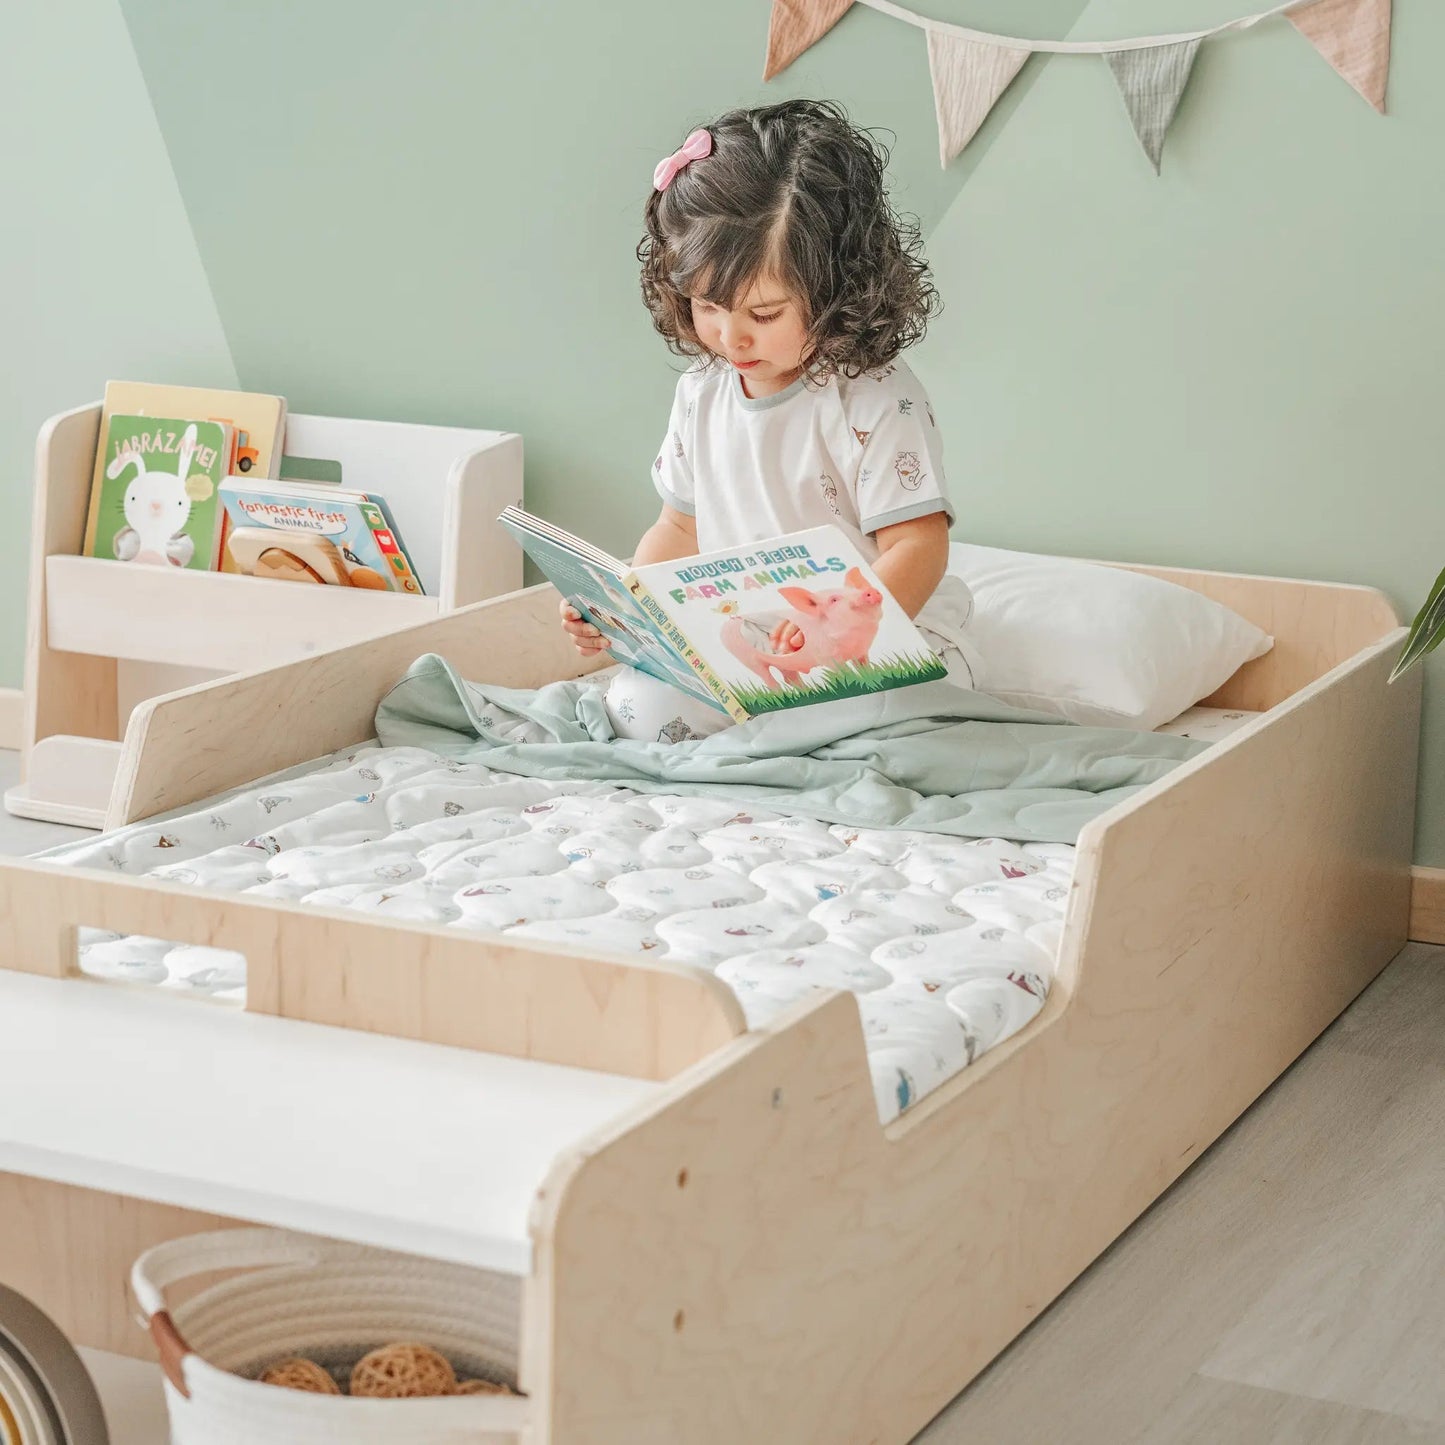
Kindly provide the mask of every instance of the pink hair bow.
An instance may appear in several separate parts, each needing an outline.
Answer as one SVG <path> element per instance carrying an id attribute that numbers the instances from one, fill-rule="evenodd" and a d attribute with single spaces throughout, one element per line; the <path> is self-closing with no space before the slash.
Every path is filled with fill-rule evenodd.
<path id="1" fill-rule="evenodd" d="M 678 150 L 658 163 L 655 169 L 653 181 L 654 189 L 659 192 L 665 191 L 679 173 L 694 161 L 705 158 L 712 153 L 713 143 L 710 132 L 706 129 L 698 129 L 691 133 Z"/>

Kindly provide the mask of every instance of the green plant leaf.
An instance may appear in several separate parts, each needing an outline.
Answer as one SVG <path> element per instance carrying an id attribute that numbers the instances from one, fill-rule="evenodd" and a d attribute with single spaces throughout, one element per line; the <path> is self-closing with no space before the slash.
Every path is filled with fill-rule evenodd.
<path id="1" fill-rule="evenodd" d="M 1411 629 L 1389 679 L 1391 683 L 1437 647 L 1445 637 L 1445 570 L 1441 571 L 1427 599 L 1414 620 Z"/>

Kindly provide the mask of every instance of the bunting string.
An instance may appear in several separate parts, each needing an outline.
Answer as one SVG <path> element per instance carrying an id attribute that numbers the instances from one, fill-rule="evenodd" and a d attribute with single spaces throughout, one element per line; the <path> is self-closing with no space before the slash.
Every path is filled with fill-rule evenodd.
<path id="1" fill-rule="evenodd" d="M 990 46 L 1033 53 L 1084 54 L 1106 54 L 1129 50 L 1168 46 L 1205 39 L 1228 32 L 1247 30 L 1266 20 L 1301 8 L 1301 0 L 1288 0 L 1267 10 L 1228 21 L 1209 29 L 1161 35 L 1101 41 L 1063 41 L 1037 40 L 986 33 L 946 22 L 931 20 L 888 0 L 856 0 L 860 4 L 928 32 L 948 34 Z"/>
<path id="2" fill-rule="evenodd" d="M 1383 114 L 1390 54 L 1391 0 L 1292 0 L 1200 30 L 1098 41 L 1052 41 L 1000 35 L 922 16 L 891 0 L 856 0 L 867 7 L 925 32 L 940 140 L 941 163 L 946 166 L 967 145 L 1032 53 L 1102 56 L 1120 92 L 1131 126 L 1156 173 L 1160 167 L 1164 138 L 1178 108 L 1202 42 L 1230 33 L 1246 31 L 1274 17 L 1284 17 L 1367 102 Z M 772 0 L 764 79 L 771 79 L 833 28 L 851 8 L 855 0 Z"/>

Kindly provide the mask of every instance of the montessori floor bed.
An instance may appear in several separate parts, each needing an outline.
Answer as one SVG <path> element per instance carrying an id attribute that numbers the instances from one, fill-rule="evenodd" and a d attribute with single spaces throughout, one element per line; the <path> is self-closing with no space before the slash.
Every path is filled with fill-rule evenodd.
<path id="1" fill-rule="evenodd" d="M 826 991 L 748 1023 L 734 993 L 707 969 L 555 939 L 472 935 L 451 928 L 24 859 L 0 863 L 0 1010 L 11 1042 L 0 1067 L 0 1278 L 35 1297 L 82 1344 L 146 1357 L 123 1292 L 130 1261 L 149 1243 L 219 1223 L 254 1220 L 490 1270 L 515 1311 L 518 1400 L 478 1401 L 489 1440 L 576 1445 L 616 1442 L 906 1442 L 1220 1135 L 1396 953 L 1407 931 L 1419 678 L 1384 683 L 1402 634 L 1388 601 L 1365 588 L 1141 568 L 1217 598 L 1274 635 L 1274 651 L 1243 668 L 1209 703 L 1260 715 L 1086 827 L 1078 840 L 1049 998 L 1030 1023 L 883 1126 L 854 994 Z M 535 588 L 367 643 L 147 702 L 131 719 L 109 826 L 156 817 L 368 739 L 377 701 L 417 654 L 440 652 L 471 678 L 528 687 L 582 670 L 555 625 L 555 594 Z M 246 1009 L 233 1011 L 76 977 L 79 928 L 209 945 L 246 957 Z"/>

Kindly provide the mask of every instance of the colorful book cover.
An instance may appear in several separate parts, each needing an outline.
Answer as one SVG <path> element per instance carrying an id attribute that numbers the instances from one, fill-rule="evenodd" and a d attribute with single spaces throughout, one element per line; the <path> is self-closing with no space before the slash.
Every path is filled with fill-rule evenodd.
<path id="1" fill-rule="evenodd" d="M 519 530 L 510 515 L 521 510 L 508 507 L 499 518 L 558 589 L 590 621 L 608 636 L 613 656 L 716 707 L 725 706 L 704 681 L 684 650 L 670 641 L 667 628 L 626 587 L 621 578 L 626 569 L 603 554 L 588 557 L 545 534 Z"/>
<path id="2" fill-rule="evenodd" d="M 844 534 L 835 527 L 820 527 L 755 544 L 632 569 L 591 545 L 517 508 L 507 508 L 499 518 L 563 595 L 610 639 L 615 657 L 707 700 L 739 721 L 767 712 L 942 678 L 947 669 Z M 776 645 L 785 623 L 793 634 L 792 643 Z"/>
<path id="3" fill-rule="evenodd" d="M 277 481 L 253 484 L 232 476 L 220 488 L 222 511 L 221 571 L 255 576 L 425 595 L 383 500 L 371 494 L 330 487 Z"/>
<path id="4" fill-rule="evenodd" d="M 160 418 L 178 417 L 218 423 L 230 429 L 229 454 L 221 474 L 274 478 L 279 470 L 285 428 L 286 402 L 277 395 L 151 383 L 113 380 L 106 383 L 100 427 L 101 444 L 97 449 L 83 551 L 87 555 L 95 555 L 101 487 L 107 459 L 104 451 L 111 416 L 124 414 Z"/>
<path id="5" fill-rule="evenodd" d="M 95 527 L 86 554 L 100 558 L 205 571 L 214 569 L 220 546 L 220 509 L 218 494 L 232 442 L 230 427 L 215 422 L 116 414 L 110 417 L 101 454 L 104 464 L 93 500 Z"/>

